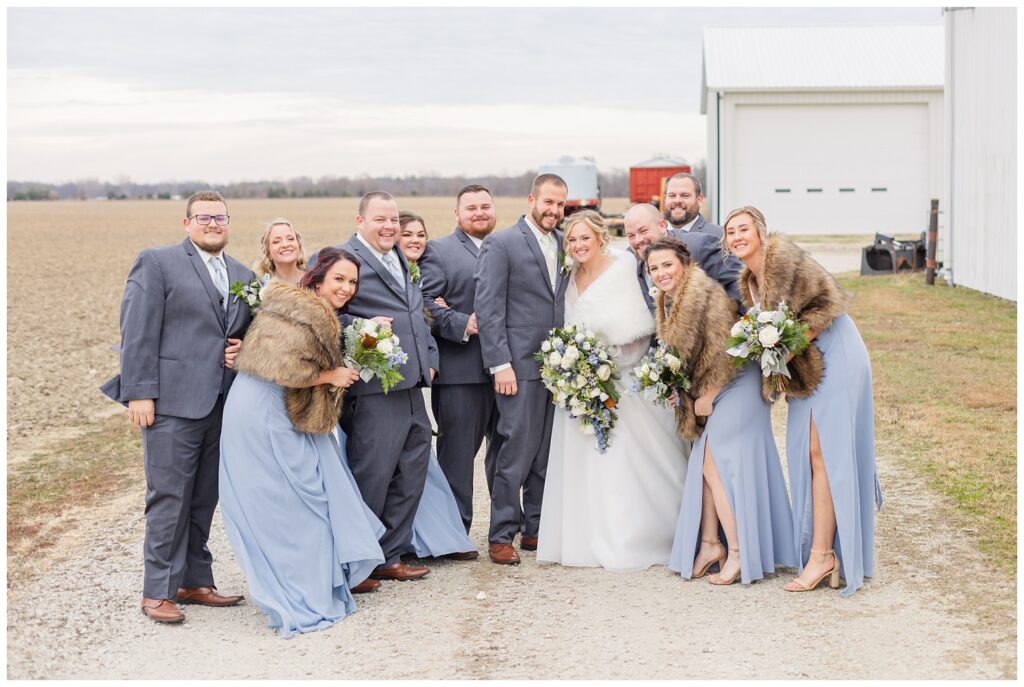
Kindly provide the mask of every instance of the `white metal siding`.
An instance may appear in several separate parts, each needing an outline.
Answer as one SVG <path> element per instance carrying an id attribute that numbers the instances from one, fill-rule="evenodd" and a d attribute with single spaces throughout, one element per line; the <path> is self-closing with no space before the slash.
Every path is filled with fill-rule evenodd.
<path id="1" fill-rule="evenodd" d="M 1017 76 L 1016 41 L 1016 10 L 1012 8 L 978 8 L 946 11 L 947 49 L 947 142 L 948 224 L 949 248 L 946 257 L 954 283 L 1012 300 L 1017 301 L 1016 272 L 1017 219 L 1016 212 L 1016 98 Z"/>

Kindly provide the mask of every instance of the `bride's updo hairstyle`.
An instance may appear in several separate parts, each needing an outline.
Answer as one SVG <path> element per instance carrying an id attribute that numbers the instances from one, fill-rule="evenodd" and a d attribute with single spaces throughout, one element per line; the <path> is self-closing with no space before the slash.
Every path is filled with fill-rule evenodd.
<path id="1" fill-rule="evenodd" d="M 750 216 L 758 233 L 762 250 L 766 244 L 769 234 L 767 227 L 766 220 L 762 212 L 753 206 L 744 206 L 734 210 L 729 213 L 722 225 L 723 229 L 723 235 L 721 239 L 721 245 L 723 253 L 728 256 L 731 252 L 728 246 L 725 229 L 731 220 L 742 214 L 746 214 Z"/>
<path id="2" fill-rule="evenodd" d="M 692 262 L 691 254 L 687 245 L 679 240 L 666 235 L 647 246 L 645 256 L 645 263 L 655 251 L 662 251 L 666 250 L 674 253 L 683 266 L 689 266 Z"/>
<path id="3" fill-rule="evenodd" d="M 342 260 L 347 261 L 355 265 L 357 272 L 361 266 L 361 261 L 349 251 L 333 247 L 326 247 L 317 254 L 317 263 L 306 272 L 299 283 L 299 287 L 314 291 L 316 286 L 322 285 L 327 274 L 336 263 Z M 341 308 L 341 312 L 346 312 L 349 304 L 358 293 L 359 285 L 357 280 L 354 292 L 348 302 Z"/>
<path id="4" fill-rule="evenodd" d="M 581 210 L 570 215 L 564 222 L 563 252 L 569 255 L 568 244 L 569 235 L 575 225 L 582 223 L 594 233 L 600 243 L 603 254 L 608 254 L 611 237 L 603 218 L 598 212 L 591 210 Z"/>

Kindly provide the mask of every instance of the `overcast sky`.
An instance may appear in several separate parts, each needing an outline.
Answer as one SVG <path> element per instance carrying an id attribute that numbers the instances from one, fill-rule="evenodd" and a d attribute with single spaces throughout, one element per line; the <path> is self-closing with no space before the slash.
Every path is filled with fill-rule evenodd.
<path id="1" fill-rule="evenodd" d="M 711 26 L 942 24 L 941 9 L 711 9 L 689 8 L 633 9 L 408 9 L 9 9 L 8 14 L 8 179 L 53 182 L 90 178 L 144 182 L 199 178 L 215 183 L 310 176 L 519 173 L 564 154 L 592 156 L 603 170 L 626 167 L 659 153 L 698 161 L 706 155 L 706 123 L 700 112 L 701 28 Z"/>

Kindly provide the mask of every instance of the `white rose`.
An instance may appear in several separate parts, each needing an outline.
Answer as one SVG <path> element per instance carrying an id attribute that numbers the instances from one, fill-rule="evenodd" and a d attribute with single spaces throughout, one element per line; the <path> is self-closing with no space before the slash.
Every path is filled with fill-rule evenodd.
<path id="1" fill-rule="evenodd" d="M 794 321 L 792 319 L 788 319 L 784 322 L 787 327 L 791 327 L 794 325 Z"/>
<path id="2" fill-rule="evenodd" d="M 551 351 L 551 345 L 549 341 L 545 340 L 541 345 L 541 351 L 546 353 L 550 351 Z"/>
<path id="3" fill-rule="evenodd" d="M 376 346 L 376 350 L 386 355 L 393 352 L 393 346 L 390 340 L 385 339 L 378 342 Z"/>
<path id="4" fill-rule="evenodd" d="M 574 386 L 577 388 L 584 388 L 587 384 L 586 378 L 582 375 L 577 375 L 574 381 Z"/>
<path id="5" fill-rule="evenodd" d="M 585 338 L 583 334 L 578 332 L 575 336 L 575 340 L 578 344 L 583 342 Z"/>
<path id="6" fill-rule="evenodd" d="M 552 351 L 548 356 L 547 361 L 548 365 L 552 367 L 558 366 L 562 361 L 562 357 L 558 351 Z"/>
<path id="7" fill-rule="evenodd" d="M 771 348 L 780 340 L 780 332 L 774 325 L 769 325 L 759 330 L 758 339 L 762 346 L 766 348 Z"/>
<path id="8" fill-rule="evenodd" d="M 572 368 L 574 363 L 573 359 L 567 356 L 563 356 L 560 365 L 561 369 L 568 370 Z"/>
<path id="9" fill-rule="evenodd" d="M 560 404 L 564 404 L 568 398 L 567 392 L 561 391 L 557 394 L 557 400 Z"/>
<path id="10" fill-rule="evenodd" d="M 648 292 L 648 293 L 651 298 L 656 298 L 660 289 L 656 286 L 651 286 Z"/>
<path id="11" fill-rule="evenodd" d="M 657 382 L 659 379 L 659 374 L 654 370 L 650 370 L 647 375 L 649 380 L 652 382 Z"/>
<path id="12" fill-rule="evenodd" d="M 743 321 L 741 320 L 735 323 L 732 328 L 730 332 L 731 336 L 740 336 L 743 332 Z"/>
<path id="13" fill-rule="evenodd" d="M 590 423 L 586 423 L 582 425 L 581 429 L 584 434 L 591 435 L 595 435 L 595 429 Z"/>
<path id="14" fill-rule="evenodd" d="M 670 354 L 666 354 L 665 359 L 669 366 L 672 372 L 678 372 L 681 366 L 681 360 L 675 356 Z"/>
<path id="15" fill-rule="evenodd" d="M 599 396 L 599 398 L 602 403 L 607 400 L 609 397 L 608 393 L 601 392 Z"/>
<path id="16" fill-rule="evenodd" d="M 766 323 L 771 321 L 775 315 L 775 311 L 762 311 L 758 316 L 757 320 L 761 323 Z"/>
<path id="17" fill-rule="evenodd" d="M 566 381 L 563 379 L 559 379 L 557 382 L 557 387 L 562 388 L 566 387 Z"/>
<path id="18" fill-rule="evenodd" d="M 563 356 L 564 357 L 572 358 L 574 360 L 579 358 L 579 349 L 575 346 L 571 345 L 567 347 Z"/>
<path id="19" fill-rule="evenodd" d="M 377 331 L 377 327 L 376 323 L 370 320 L 365 320 L 362 326 L 361 332 L 363 335 L 374 336 Z"/>
<path id="20" fill-rule="evenodd" d="M 609 379 L 611 374 L 611 370 L 610 366 L 606 365 L 601 365 L 597 370 L 596 374 L 600 381 L 605 381 Z"/>
<path id="21" fill-rule="evenodd" d="M 389 337 L 392 344 L 397 347 L 398 346 L 400 342 L 399 338 L 396 334 L 392 333 L 390 337 Z"/>
<path id="22" fill-rule="evenodd" d="M 591 389 L 589 394 L 590 398 L 597 398 L 603 393 L 600 388 L 596 387 L 595 387 Z"/>
<path id="23" fill-rule="evenodd" d="M 590 351 L 592 347 L 590 343 L 588 342 L 584 342 L 581 347 L 583 351 Z"/>

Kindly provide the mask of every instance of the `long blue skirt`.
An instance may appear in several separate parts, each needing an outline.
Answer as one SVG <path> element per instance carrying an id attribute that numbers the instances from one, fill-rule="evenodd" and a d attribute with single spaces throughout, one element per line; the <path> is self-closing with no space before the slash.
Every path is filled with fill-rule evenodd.
<path id="1" fill-rule="evenodd" d="M 420 558 L 443 556 L 450 553 L 476 551 L 476 547 L 467 535 L 454 495 L 438 461 L 434 450 L 431 449 L 424 488 L 418 508 L 414 517 L 410 549 Z"/>
<path id="2" fill-rule="evenodd" d="M 775 571 L 777 565 L 796 567 L 796 560 L 791 511 L 780 461 L 771 426 L 770 407 L 761 396 L 760 370 L 755 366 L 747 364 L 719 394 L 704 431 L 693 445 L 683 492 L 682 502 L 669 567 L 687 579 L 691 578 L 693 561 L 700 545 L 700 529 L 704 476 L 705 445 L 709 447 L 737 524 L 740 554 L 741 582 L 747 584 Z"/>
<path id="3" fill-rule="evenodd" d="M 364 580 L 385 559 L 377 540 L 385 530 L 363 501 L 344 455 L 345 437 L 339 428 L 340 444 L 333 435 L 313 435 L 296 431 L 286 413 L 283 388 L 242 373 L 236 377 L 225 404 L 220 445 L 219 491 L 221 508 L 227 536 L 237 561 L 247 579 L 250 598 L 268 618 L 268 626 L 279 630 L 282 637 L 326 628 L 357 609 L 350 589 Z"/>
<path id="4" fill-rule="evenodd" d="M 840 594 L 848 597 L 863 585 L 864 578 L 873 576 L 873 545 L 875 509 L 880 508 L 883 500 L 876 470 L 871 366 L 866 348 L 853 320 L 847 315 L 842 315 L 814 339 L 824 357 L 824 377 L 813 395 L 807 398 L 790 400 L 787 433 L 787 459 L 793 501 L 794 533 L 801 570 L 809 559 L 813 530 L 813 506 L 811 493 L 810 446 L 810 425 L 812 417 L 816 427 L 832 494 L 837 526 L 833 545 L 846 583 Z"/>

